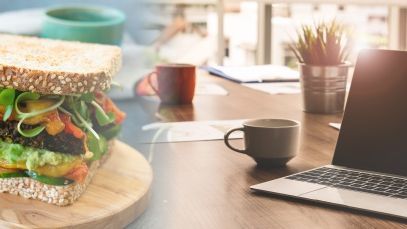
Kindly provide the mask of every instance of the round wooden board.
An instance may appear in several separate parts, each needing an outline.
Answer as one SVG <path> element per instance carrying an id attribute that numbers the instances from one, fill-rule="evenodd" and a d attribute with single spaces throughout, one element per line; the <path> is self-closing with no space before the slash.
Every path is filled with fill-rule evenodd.
<path id="1" fill-rule="evenodd" d="M 142 155 L 134 149 L 120 141 L 116 141 L 113 148 L 111 156 L 98 170 L 84 194 L 72 205 L 65 207 L 60 207 L 35 200 L 27 200 L 22 197 L 9 194 L 0 194 L 0 228 L 7 227 L 28 228 L 63 228 L 67 227 L 84 228 L 120 228 L 124 227 L 137 218 L 146 209 L 149 198 L 150 188 L 153 176 L 151 167 Z"/>

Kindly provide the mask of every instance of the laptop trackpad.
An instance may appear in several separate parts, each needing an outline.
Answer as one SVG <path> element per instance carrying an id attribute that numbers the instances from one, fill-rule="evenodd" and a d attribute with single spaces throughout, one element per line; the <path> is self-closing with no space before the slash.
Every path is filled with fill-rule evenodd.
<path id="1" fill-rule="evenodd" d="M 359 209 L 364 209 L 372 211 L 407 217 L 407 200 L 393 198 L 377 195 L 342 189 L 328 187 L 323 189 L 322 189 L 300 195 L 302 197 L 307 199 L 318 200 L 323 201 Z"/>
<path id="2" fill-rule="evenodd" d="M 281 194 L 286 195 L 298 196 L 302 194 L 306 193 L 323 188 L 326 186 L 306 182 L 290 180 L 291 179 L 280 178 L 282 179 L 278 179 L 251 186 L 250 188 L 254 190 Z"/>

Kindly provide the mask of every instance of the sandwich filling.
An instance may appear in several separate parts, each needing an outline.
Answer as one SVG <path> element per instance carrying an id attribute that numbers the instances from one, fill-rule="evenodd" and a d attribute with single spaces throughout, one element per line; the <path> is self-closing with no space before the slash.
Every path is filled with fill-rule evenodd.
<path id="1" fill-rule="evenodd" d="M 64 185 L 74 182 L 83 182 L 88 172 L 88 166 L 92 161 L 99 160 L 108 150 L 107 141 L 113 138 L 119 133 L 125 114 L 102 92 L 89 93 L 81 95 L 64 96 L 60 95 L 43 95 L 32 92 L 23 92 L 8 88 L 0 90 L 0 129 L 0 178 L 27 176 L 47 184 L 56 185 Z"/>

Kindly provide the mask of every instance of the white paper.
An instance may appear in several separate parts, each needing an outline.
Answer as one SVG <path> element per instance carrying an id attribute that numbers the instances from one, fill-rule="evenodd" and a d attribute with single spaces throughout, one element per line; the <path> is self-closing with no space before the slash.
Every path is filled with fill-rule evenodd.
<path id="1" fill-rule="evenodd" d="M 279 81 L 288 81 L 299 80 L 299 72 L 289 68 L 285 66 L 275 65 L 254 65 L 256 66 L 234 67 L 216 66 L 206 68 L 210 71 L 211 68 L 215 70 L 221 74 L 217 74 L 217 75 L 244 83 L 245 82 L 256 82 Z"/>
<path id="2" fill-rule="evenodd" d="M 200 141 L 219 140 L 223 139 L 228 130 L 232 128 L 241 127 L 245 120 L 217 120 L 213 121 L 195 121 L 183 122 L 161 123 L 153 123 L 143 126 L 141 130 L 148 131 L 156 131 L 156 133 L 149 143 L 179 142 L 194 141 Z M 236 132 L 230 135 L 230 139 L 236 139 L 243 138 L 242 132 Z"/>
<path id="3" fill-rule="evenodd" d="M 241 85 L 257 90 L 265 92 L 271 94 L 297 94 L 301 93 L 301 88 L 299 83 L 297 82 L 283 82 L 279 83 L 275 82 L 276 83 L 245 83 Z"/>
<path id="4" fill-rule="evenodd" d="M 329 127 L 330 126 L 338 130 L 340 130 L 341 127 L 341 123 L 329 123 Z"/>

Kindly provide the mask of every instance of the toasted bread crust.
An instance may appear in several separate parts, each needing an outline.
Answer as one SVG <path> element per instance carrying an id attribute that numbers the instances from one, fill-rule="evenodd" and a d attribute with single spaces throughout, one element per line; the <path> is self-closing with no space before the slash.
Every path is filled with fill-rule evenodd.
<path id="1" fill-rule="evenodd" d="M 59 94 L 64 95 L 77 94 L 81 94 L 109 88 L 112 78 L 119 70 L 121 66 L 121 49 L 115 46 L 54 40 L 30 37 L 0 34 L 0 87 L 16 88 L 17 90 L 37 92 L 43 94 Z"/>

